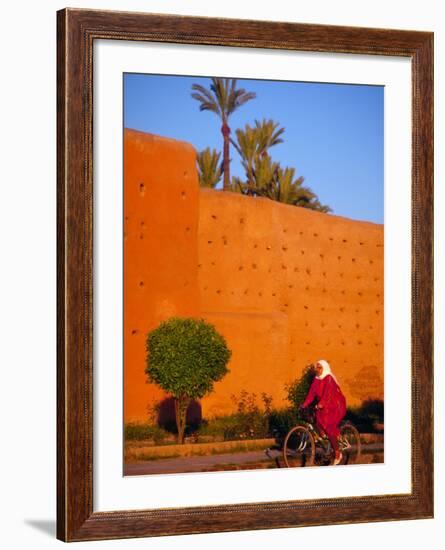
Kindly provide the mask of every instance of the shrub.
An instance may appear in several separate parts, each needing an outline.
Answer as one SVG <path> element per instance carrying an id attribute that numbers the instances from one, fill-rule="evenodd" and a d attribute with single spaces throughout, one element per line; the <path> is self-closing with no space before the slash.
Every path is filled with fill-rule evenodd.
<path id="1" fill-rule="evenodd" d="M 372 433 L 376 431 L 376 424 L 384 424 L 384 404 L 382 400 L 373 399 L 364 401 L 360 406 L 352 407 L 348 407 L 345 420 L 348 420 L 354 424 L 361 433 Z"/>
<path id="2" fill-rule="evenodd" d="M 296 425 L 301 419 L 299 418 L 297 410 L 292 407 L 272 410 L 269 415 L 269 427 L 270 435 L 276 438 L 277 442 L 283 442 L 286 435 L 292 427 Z"/>
<path id="3" fill-rule="evenodd" d="M 175 401 L 176 421 L 178 433 L 178 442 L 183 444 L 186 424 L 186 413 L 191 400 L 201 398 L 212 391 L 214 383 L 222 378 L 228 371 L 227 364 L 232 353 L 227 346 L 225 339 L 216 330 L 214 326 L 201 319 L 184 318 L 174 317 L 162 323 L 158 327 L 148 334 L 146 342 L 147 362 L 145 371 L 150 381 L 156 383 L 173 396 Z"/>
<path id="4" fill-rule="evenodd" d="M 232 395 L 232 400 L 236 407 L 236 412 L 229 415 L 216 417 L 207 421 L 203 422 L 199 430 L 199 436 L 211 436 L 225 440 L 237 440 L 263 438 L 269 436 L 269 416 L 271 409 L 272 398 L 267 394 L 263 392 L 261 395 L 262 409 L 257 402 L 257 397 L 255 393 L 250 393 L 243 389 L 239 396 Z"/>
<path id="5" fill-rule="evenodd" d="M 155 425 L 148 424 L 134 423 L 129 423 L 125 425 L 125 440 L 151 440 L 157 444 L 161 443 L 166 439 L 167 433 L 161 428 Z"/>
<path id="6" fill-rule="evenodd" d="M 303 402 L 306 397 L 313 380 L 315 376 L 315 370 L 313 365 L 309 365 L 305 367 L 300 378 L 296 379 L 296 380 L 285 385 L 285 388 L 287 392 L 287 398 L 295 410 L 298 411 L 298 409 Z"/>

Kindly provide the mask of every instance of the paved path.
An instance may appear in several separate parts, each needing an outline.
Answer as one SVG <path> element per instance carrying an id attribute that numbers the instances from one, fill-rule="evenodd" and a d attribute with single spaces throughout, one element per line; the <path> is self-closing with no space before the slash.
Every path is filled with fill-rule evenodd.
<path id="1" fill-rule="evenodd" d="M 248 464 L 255 464 L 262 463 L 264 467 L 275 464 L 274 460 L 268 459 L 265 455 L 265 451 L 255 451 L 198 456 L 173 458 L 168 458 L 143 462 L 126 464 L 124 470 L 124 475 L 129 476 L 153 474 L 180 473 L 197 472 L 209 470 L 215 470 L 219 467 L 223 470 L 228 468 L 229 464 L 234 467 L 245 464 L 248 470 Z M 382 453 L 383 449 L 382 444 L 369 444 L 363 446 L 362 451 L 363 458 L 366 460 L 366 455 L 370 455 Z M 281 458 L 281 453 L 272 451 L 271 455 L 274 459 L 276 455 Z"/>

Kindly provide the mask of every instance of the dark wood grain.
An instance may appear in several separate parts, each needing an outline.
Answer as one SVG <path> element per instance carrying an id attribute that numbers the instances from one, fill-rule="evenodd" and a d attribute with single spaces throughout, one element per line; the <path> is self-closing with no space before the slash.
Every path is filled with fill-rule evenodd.
<path id="1" fill-rule="evenodd" d="M 433 336 L 432 315 L 433 291 L 433 34 L 424 32 L 222 19 L 81 10 L 58 11 L 57 97 L 58 195 L 57 231 L 58 235 L 58 325 L 57 512 L 57 537 L 65 541 L 122 538 L 209 532 L 263 529 L 341 523 L 382 521 L 433 517 Z M 147 41 L 345 53 L 407 56 L 412 60 L 412 208 L 412 492 L 408 494 L 297 501 L 271 502 L 145 511 L 93 512 L 93 475 L 92 471 L 93 429 L 93 347 L 93 266 L 92 243 L 93 188 L 92 169 L 92 83 L 93 41 L 99 39 Z"/>

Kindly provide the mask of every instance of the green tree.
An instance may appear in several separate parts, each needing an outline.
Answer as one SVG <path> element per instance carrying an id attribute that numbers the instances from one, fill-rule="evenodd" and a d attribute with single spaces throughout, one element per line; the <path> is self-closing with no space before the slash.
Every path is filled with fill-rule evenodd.
<path id="1" fill-rule="evenodd" d="M 216 114 L 220 118 L 222 123 L 221 130 L 223 137 L 223 170 L 224 176 L 223 189 L 228 190 L 230 186 L 230 135 L 229 118 L 237 109 L 248 101 L 255 98 L 256 94 L 252 92 L 248 92 L 242 88 L 236 88 L 236 79 L 222 78 L 211 78 L 210 89 L 198 84 L 192 84 L 193 93 L 191 94 L 193 98 L 200 102 L 200 111 L 210 111 Z"/>
<path id="2" fill-rule="evenodd" d="M 178 443 L 183 444 L 186 425 L 186 415 L 189 404 L 192 400 L 199 399 L 212 391 L 215 382 L 222 379 L 229 371 L 227 366 L 231 353 L 223 336 L 218 333 L 214 326 L 200 319 L 174 317 L 162 323 L 147 335 L 146 346 L 146 365 L 145 372 L 149 381 L 156 383 L 174 398 L 176 420 L 178 435 Z"/>
<path id="3" fill-rule="evenodd" d="M 210 188 L 214 188 L 220 180 L 223 172 L 222 163 L 220 163 L 220 158 L 221 154 L 214 149 L 207 148 L 197 154 L 198 175 L 200 186 Z"/>

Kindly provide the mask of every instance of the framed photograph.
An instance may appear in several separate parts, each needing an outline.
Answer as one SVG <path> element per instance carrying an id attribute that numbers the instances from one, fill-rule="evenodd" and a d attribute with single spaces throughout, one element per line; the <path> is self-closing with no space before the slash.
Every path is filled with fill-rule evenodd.
<path id="1" fill-rule="evenodd" d="M 433 33 L 136 13 L 67 9 L 58 12 L 58 453 L 57 538 L 75 541 L 425 518 L 433 518 L 433 280 Z"/>

